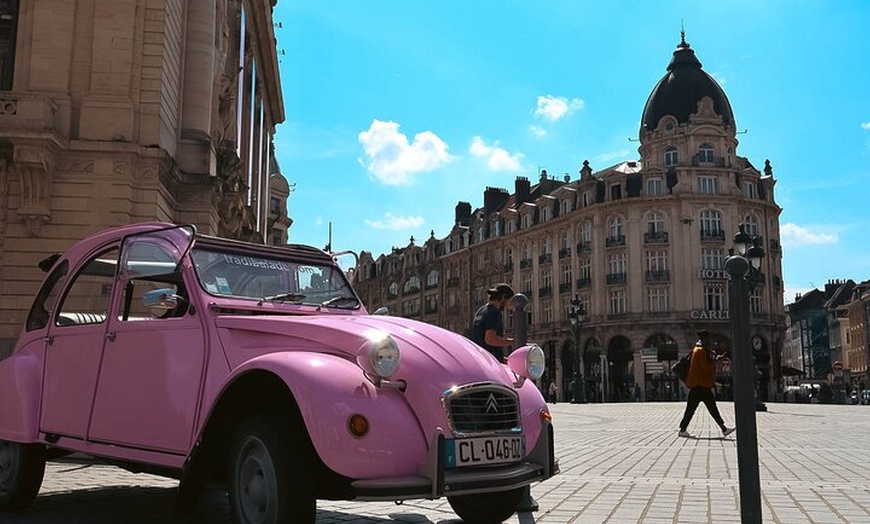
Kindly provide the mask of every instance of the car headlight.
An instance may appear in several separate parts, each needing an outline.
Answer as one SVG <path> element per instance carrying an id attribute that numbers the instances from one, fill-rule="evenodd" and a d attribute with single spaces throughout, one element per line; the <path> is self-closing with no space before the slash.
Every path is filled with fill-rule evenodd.
<path id="1" fill-rule="evenodd" d="M 389 378 L 398 371 L 401 360 L 401 353 L 397 343 L 389 333 L 377 330 L 366 333 L 367 339 L 361 347 L 357 355 L 357 363 L 363 370 L 372 375 L 385 379 Z"/>
<path id="2" fill-rule="evenodd" d="M 539 379 L 543 374 L 545 370 L 545 356 L 541 347 L 536 344 L 530 344 L 513 351 L 508 358 L 508 365 L 511 370 L 519 376 L 533 380 Z"/>

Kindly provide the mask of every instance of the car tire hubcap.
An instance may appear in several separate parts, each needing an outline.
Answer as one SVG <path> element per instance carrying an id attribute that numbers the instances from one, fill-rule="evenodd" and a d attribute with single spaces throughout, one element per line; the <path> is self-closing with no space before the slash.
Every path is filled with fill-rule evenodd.
<path id="1" fill-rule="evenodd" d="M 266 447 L 259 439 L 251 437 L 243 444 L 237 475 L 238 495 L 239 507 L 246 522 L 257 524 L 274 521 L 277 502 L 277 481 L 274 465 Z"/>

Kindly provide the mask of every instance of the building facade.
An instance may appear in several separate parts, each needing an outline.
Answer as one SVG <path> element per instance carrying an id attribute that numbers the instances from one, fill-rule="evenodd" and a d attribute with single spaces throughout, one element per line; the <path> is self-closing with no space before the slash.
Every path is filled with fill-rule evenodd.
<path id="1" fill-rule="evenodd" d="M 460 202 L 455 209 L 455 226 L 447 236 L 436 239 L 433 231 L 422 247 L 413 243 L 376 258 L 363 252 L 357 286 L 368 307 L 387 306 L 393 314 L 416 317 L 461 333 L 467 332 L 474 310 L 486 300 L 486 288 L 503 280 L 528 297 L 529 339 L 540 344 L 547 354 L 549 375 L 563 393 L 569 391 L 576 348 L 568 316 L 571 299 L 578 298 L 588 313 L 579 334 L 587 398 L 594 400 L 625 400 L 632 385 L 641 385 L 643 399 L 679 399 L 679 386 L 669 366 L 692 347 L 699 329 L 711 330 L 719 350 L 730 351 L 727 286 L 724 262 L 739 224 L 744 223 L 749 234 L 761 237 L 767 255 L 762 262 L 763 281 L 751 295 L 752 344 L 760 376 L 759 396 L 770 398 L 781 383 L 780 354 L 785 323 L 779 226 L 780 209 L 774 198 L 775 179 L 769 161 L 761 172 L 737 152 L 737 129 L 729 100 L 714 79 L 704 71 L 690 46 L 682 39 L 665 73 L 650 95 L 641 115 L 639 158 L 596 171 L 585 161 L 577 179 L 550 177 L 544 170 L 535 182 L 518 176 L 512 193 L 502 188 L 485 188 L 482 207 L 473 211 L 470 203 Z M 723 369 L 726 396 L 729 392 L 730 370 Z"/>
<path id="2" fill-rule="evenodd" d="M 271 207 L 273 173 L 273 138 L 276 125 L 284 120 L 272 12 L 275 0 L 7 0 L 0 3 L 0 312 L 0 352 L 9 350 L 43 276 L 36 263 L 49 254 L 65 250 L 75 240 L 106 227 L 140 221 L 157 220 L 196 224 L 203 233 L 267 242 L 287 237 L 286 196 L 290 194 L 286 182 L 274 196 L 285 203 L 284 211 Z"/>

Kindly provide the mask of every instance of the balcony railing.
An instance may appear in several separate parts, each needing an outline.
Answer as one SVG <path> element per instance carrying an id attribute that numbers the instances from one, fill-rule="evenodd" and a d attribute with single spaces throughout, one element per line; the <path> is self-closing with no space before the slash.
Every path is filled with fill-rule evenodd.
<path id="1" fill-rule="evenodd" d="M 666 270 L 648 270 L 645 272 L 646 282 L 665 282 L 670 280 L 669 270 L 665 269 Z"/>
<path id="2" fill-rule="evenodd" d="M 447 280 L 447 287 L 450 288 L 454 287 L 458 287 L 460 281 L 459 277 L 452 277 Z"/>
<path id="3" fill-rule="evenodd" d="M 700 232 L 700 237 L 701 241 L 712 241 L 725 242 L 725 234 L 724 230 L 703 230 L 703 228 Z"/>
<path id="4" fill-rule="evenodd" d="M 550 286 L 545 286 L 540 288 L 539 289 L 539 295 L 541 298 L 545 298 L 551 296 L 552 292 L 552 287 Z"/>
<path id="5" fill-rule="evenodd" d="M 561 248 L 558 253 L 558 257 L 560 260 L 571 256 L 571 249 L 569 248 Z"/>
<path id="6" fill-rule="evenodd" d="M 520 261 L 520 269 L 522 270 L 529 269 L 532 267 L 532 263 L 533 263 L 532 259 L 523 259 L 521 260 Z"/>
<path id="7" fill-rule="evenodd" d="M 591 278 L 589 277 L 580 277 L 582 278 L 578 278 L 576 282 L 576 286 L 578 289 L 590 286 L 591 284 Z"/>
<path id="8" fill-rule="evenodd" d="M 606 248 L 625 246 L 625 235 L 617 235 L 615 236 L 611 236 L 606 238 Z"/>
<path id="9" fill-rule="evenodd" d="M 668 232 L 662 231 L 658 232 L 648 232 L 644 234 L 644 242 L 650 244 L 664 244 L 668 243 Z"/>
<path id="10" fill-rule="evenodd" d="M 613 284 L 624 284 L 626 281 L 627 273 L 622 272 L 620 273 L 611 273 L 606 275 L 606 284 L 610 285 Z"/>
<path id="11" fill-rule="evenodd" d="M 570 283 L 560 283 L 559 288 L 559 293 L 561 294 L 568 293 L 570 292 L 572 288 Z"/>
<path id="12" fill-rule="evenodd" d="M 712 159 L 703 158 L 698 155 L 693 155 L 691 161 L 693 166 L 704 166 L 725 167 L 726 165 L 724 157 L 712 157 Z"/>
<path id="13" fill-rule="evenodd" d="M 419 286 L 412 286 L 408 288 L 403 290 L 403 295 L 408 295 L 412 294 L 417 293 L 421 290 Z"/>
<path id="14" fill-rule="evenodd" d="M 552 262 L 552 257 L 551 253 L 544 253 L 546 254 L 541 254 L 538 258 L 538 260 L 539 264 L 543 264 Z"/>
<path id="15" fill-rule="evenodd" d="M 591 241 L 582 241 L 577 244 L 576 249 L 577 253 L 579 254 L 583 252 L 591 250 Z"/>

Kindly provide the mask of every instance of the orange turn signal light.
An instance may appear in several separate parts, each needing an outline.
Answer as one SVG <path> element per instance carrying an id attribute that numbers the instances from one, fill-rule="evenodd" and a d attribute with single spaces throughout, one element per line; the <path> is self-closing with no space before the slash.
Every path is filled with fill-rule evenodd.
<path id="1" fill-rule="evenodd" d="M 542 423 L 548 423 L 552 422 L 552 416 L 547 407 L 545 407 L 541 409 L 540 414 L 540 419 Z"/>
<path id="2" fill-rule="evenodd" d="M 348 423 L 348 429 L 353 436 L 359 438 L 365 436 L 369 430 L 369 422 L 363 415 L 355 414 L 350 417 Z"/>

